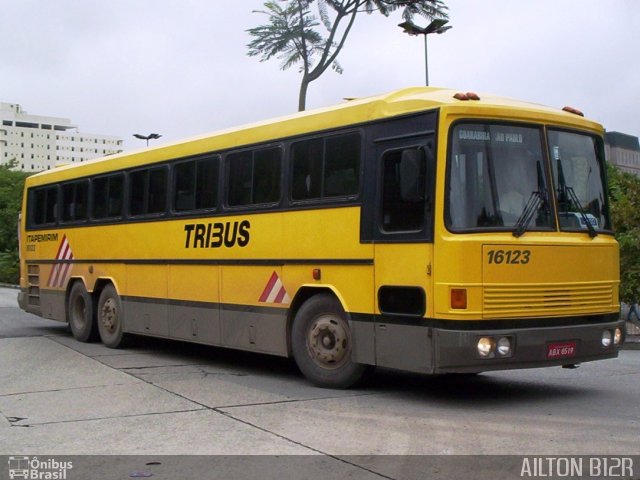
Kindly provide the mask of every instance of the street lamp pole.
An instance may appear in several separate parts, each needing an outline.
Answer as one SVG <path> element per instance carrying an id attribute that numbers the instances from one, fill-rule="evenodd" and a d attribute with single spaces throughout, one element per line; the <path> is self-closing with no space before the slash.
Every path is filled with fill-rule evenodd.
<path id="1" fill-rule="evenodd" d="M 452 28 L 452 26 L 445 26 L 449 21 L 445 19 L 434 19 L 428 26 L 423 28 L 416 25 L 410 21 L 406 21 L 398 25 L 406 33 L 413 36 L 420 35 L 424 35 L 425 55 L 425 75 L 426 85 L 429 86 L 428 61 L 428 43 L 427 39 L 428 35 L 434 33 L 441 34 Z"/>
<path id="2" fill-rule="evenodd" d="M 162 135 L 156 133 L 152 133 L 148 135 L 137 134 L 133 134 L 134 137 L 139 139 L 146 140 L 146 144 L 148 148 L 149 143 L 149 140 L 154 139 L 159 139 Z"/>

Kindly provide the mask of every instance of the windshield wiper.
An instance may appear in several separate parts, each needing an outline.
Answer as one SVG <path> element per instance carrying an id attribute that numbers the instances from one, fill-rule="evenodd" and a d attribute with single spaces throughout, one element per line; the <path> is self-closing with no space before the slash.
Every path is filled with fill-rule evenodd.
<path id="1" fill-rule="evenodd" d="M 544 201 L 544 197 L 542 193 L 538 191 L 533 191 L 530 196 L 522 212 L 515 225 L 515 227 L 512 233 L 514 237 L 520 237 L 526 230 L 534 215 L 538 210 Z"/>
<path id="2" fill-rule="evenodd" d="M 566 186 L 565 188 L 569 198 L 574 205 L 577 209 L 586 226 L 590 237 L 593 238 L 597 236 L 597 233 L 580 202 L 572 187 Z"/>
<path id="3" fill-rule="evenodd" d="M 542 205 L 545 207 L 545 211 L 548 211 L 547 198 L 547 191 L 544 182 L 544 177 L 542 171 L 541 163 L 538 159 L 536 163 L 537 177 L 538 190 L 532 192 L 522 213 L 516 223 L 513 233 L 515 237 L 521 236 L 526 230 L 534 215 Z"/>
<path id="4" fill-rule="evenodd" d="M 567 185 L 565 179 L 561 161 L 558 158 L 557 163 L 559 192 L 558 199 L 559 203 L 564 199 L 565 203 L 569 204 L 573 203 L 585 224 L 589 234 L 590 238 L 596 237 L 597 233 L 580 202 L 579 199 L 575 193 L 573 187 Z M 569 201 L 567 203 L 567 197 Z"/>

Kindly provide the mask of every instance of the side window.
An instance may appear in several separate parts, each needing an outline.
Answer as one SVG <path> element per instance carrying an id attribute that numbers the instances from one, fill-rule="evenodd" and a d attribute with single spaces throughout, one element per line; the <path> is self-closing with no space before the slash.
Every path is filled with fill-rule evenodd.
<path id="1" fill-rule="evenodd" d="M 332 137 L 327 138 L 325 148 L 325 158 L 324 187 L 323 196 L 328 197 L 357 195 L 359 189 L 360 141 L 360 135 L 356 133 Z"/>
<path id="2" fill-rule="evenodd" d="M 96 178 L 92 182 L 93 219 L 101 219 L 121 217 L 124 197 L 124 174 L 117 174 L 109 176 Z"/>
<path id="3" fill-rule="evenodd" d="M 323 158 L 323 151 L 324 143 L 322 139 L 316 139 L 295 143 L 292 148 L 292 166 L 293 174 L 291 195 L 293 200 L 302 200 L 317 199 L 321 198 L 322 186 Z"/>
<path id="4" fill-rule="evenodd" d="M 167 189 L 167 168 L 163 167 L 163 168 L 154 169 L 150 170 L 149 175 L 148 198 L 148 206 L 147 213 L 152 214 L 162 213 L 166 211 Z"/>
<path id="5" fill-rule="evenodd" d="M 237 206 L 248 205 L 251 203 L 252 171 L 252 154 L 249 150 L 241 153 L 231 154 L 227 156 L 228 177 L 227 198 L 229 206 Z"/>
<path id="6" fill-rule="evenodd" d="M 292 175 L 291 198 L 296 201 L 352 196 L 357 195 L 359 190 L 360 150 L 361 141 L 358 133 L 342 134 L 329 137 L 303 141 L 295 143 L 292 148 Z"/>
<path id="7" fill-rule="evenodd" d="M 146 171 L 139 171 L 130 173 L 129 182 L 129 213 L 133 216 L 145 214 L 145 191 L 146 179 L 148 172 Z"/>
<path id="8" fill-rule="evenodd" d="M 268 149 L 259 150 L 254 153 L 254 167 L 252 185 L 252 203 L 256 204 L 273 203 L 277 202 L 280 198 L 281 158 L 281 148 L 270 148 Z"/>
<path id="9" fill-rule="evenodd" d="M 33 226 L 37 226 L 51 224 L 55 223 L 57 219 L 56 213 L 58 200 L 58 191 L 57 187 L 45 187 L 33 191 L 31 198 L 31 203 L 30 207 L 32 222 L 31 222 Z"/>
<path id="10" fill-rule="evenodd" d="M 280 187 L 282 150 L 278 147 L 273 147 L 252 151 L 248 151 L 231 154 L 227 156 L 228 181 L 227 186 L 227 200 L 229 206 L 240 206 L 275 203 L 280 200 Z"/>
<path id="11" fill-rule="evenodd" d="M 213 157 L 197 160 L 193 160 L 176 164 L 174 171 L 174 194 L 173 207 L 175 211 L 180 212 L 205 209 L 214 209 L 217 205 L 217 195 L 219 164 L 219 157 Z"/>
<path id="12" fill-rule="evenodd" d="M 167 191 L 167 169 L 165 166 L 156 168 L 136 171 L 130 173 L 129 198 L 129 211 L 132 216 L 164 213 L 166 209 Z"/>
<path id="13" fill-rule="evenodd" d="M 74 222 L 87 220 L 88 214 L 88 181 L 84 180 L 65 184 L 62 187 L 62 222 Z"/>
<path id="14" fill-rule="evenodd" d="M 405 149 L 391 150 L 384 153 L 382 160 L 382 188 L 381 225 L 383 230 L 387 232 L 418 231 L 424 227 L 426 199 L 425 192 L 426 183 L 425 179 L 426 165 L 426 160 L 421 149 L 413 147 Z"/>

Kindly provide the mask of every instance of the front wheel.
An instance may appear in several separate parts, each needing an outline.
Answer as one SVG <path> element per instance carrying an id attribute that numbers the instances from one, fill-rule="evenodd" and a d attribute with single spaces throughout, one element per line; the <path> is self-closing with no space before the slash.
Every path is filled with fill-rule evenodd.
<path id="1" fill-rule="evenodd" d="M 123 330 L 123 313 L 121 300 L 113 285 L 109 284 L 102 291 L 99 298 L 97 312 L 97 320 L 100 337 L 104 345 L 110 348 L 121 348 L 125 346 L 127 337 Z"/>
<path id="2" fill-rule="evenodd" d="M 305 302 L 295 316 L 292 331 L 292 347 L 294 359 L 302 373 L 316 386 L 327 388 L 348 388 L 357 382 L 365 372 L 368 366 L 353 362 L 351 358 L 352 350 L 352 338 L 347 315 L 335 298 L 328 294 L 320 294 L 314 296 Z"/>

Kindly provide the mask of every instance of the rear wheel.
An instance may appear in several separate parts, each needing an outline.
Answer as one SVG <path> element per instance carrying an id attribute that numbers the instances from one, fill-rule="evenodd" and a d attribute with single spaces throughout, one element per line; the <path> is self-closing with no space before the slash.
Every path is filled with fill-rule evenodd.
<path id="1" fill-rule="evenodd" d="M 97 340 L 98 334 L 95 320 L 93 316 L 93 302 L 82 281 L 75 281 L 70 291 L 67 302 L 67 317 L 71 331 L 75 339 L 82 342 L 89 342 Z"/>
<path id="2" fill-rule="evenodd" d="M 110 284 L 105 286 L 100 295 L 98 303 L 97 314 L 97 321 L 100 337 L 104 345 L 110 348 L 121 348 L 125 346 L 127 340 L 127 336 L 123 331 L 123 313 L 121 300 L 114 286 Z"/>
<path id="3" fill-rule="evenodd" d="M 317 386 L 327 388 L 348 388 L 358 381 L 366 371 L 367 366 L 353 362 L 351 358 L 352 350 L 352 339 L 347 315 L 339 303 L 331 294 L 320 294 L 314 296 L 305 302 L 295 316 L 292 331 L 292 345 L 293 355 L 298 366 L 304 375 Z"/>

